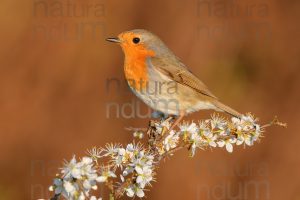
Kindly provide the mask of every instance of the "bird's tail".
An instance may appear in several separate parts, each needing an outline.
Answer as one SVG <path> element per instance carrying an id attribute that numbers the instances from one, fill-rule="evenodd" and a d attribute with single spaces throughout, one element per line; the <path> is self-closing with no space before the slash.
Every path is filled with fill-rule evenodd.
<path id="1" fill-rule="evenodd" d="M 227 113 L 235 117 L 241 118 L 242 115 L 240 113 L 233 109 L 228 106 L 227 106 L 224 104 L 218 101 L 215 101 L 214 104 L 216 107 L 222 111 Z"/>

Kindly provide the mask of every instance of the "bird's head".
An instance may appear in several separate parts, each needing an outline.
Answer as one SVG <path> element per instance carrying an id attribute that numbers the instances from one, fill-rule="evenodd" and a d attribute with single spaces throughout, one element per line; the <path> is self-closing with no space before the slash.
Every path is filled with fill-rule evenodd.
<path id="1" fill-rule="evenodd" d="M 149 57 L 159 56 L 166 53 L 169 53 L 169 51 L 165 44 L 160 40 L 157 36 L 150 32 L 142 29 L 136 29 L 134 30 L 128 31 L 120 33 L 117 37 L 111 38 L 107 38 L 106 40 L 110 42 L 113 42 L 119 44 L 122 48 L 125 55 L 126 56 L 137 56 L 135 55 Z"/>

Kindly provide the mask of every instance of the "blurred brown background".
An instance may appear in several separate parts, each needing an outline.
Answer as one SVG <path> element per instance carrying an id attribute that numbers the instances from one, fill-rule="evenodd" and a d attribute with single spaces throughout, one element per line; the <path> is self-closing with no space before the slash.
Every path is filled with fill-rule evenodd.
<path id="1" fill-rule="evenodd" d="M 104 41 L 106 36 L 114 36 L 123 31 L 138 28 L 147 29 L 159 35 L 193 72 L 199 76 L 220 99 L 241 112 L 245 113 L 250 111 L 260 118 L 261 122 L 267 122 L 277 115 L 290 126 L 286 129 L 275 127 L 268 129 L 262 141 L 251 148 L 235 148 L 233 154 L 229 154 L 223 149 L 208 151 L 199 151 L 195 158 L 190 159 L 184 151 L 177 154 L 161 166 L 158 172 L 157 181 L 147 194 L 149 199 L 203 199 L 208 200 L 247 199 L 300 200 L 300 187 L 299 126 L 300 46 L 299 36 L 300 5 L 299 1 L 261 0 L 214 1 L 194 0 L 183 1 L 177 0 L 153 1 L 127 0 L 83 0 L 79 1 L 53 0 L 3 0 L 0 7 L 0 20 L 1 24 L 0 39 L 0 146 L 0 199 L 31 199 L 46 198 L 48 194 L 47 190 L 64 158 L 70 159 L 73 154 L 82 156 L 87 148 L 104 145 L 108 142 L 118 142 L 126 144 L 132 140 L 130 132 L 124 130 L 125 127 L 146 127 L 148 120 L 131 113 L 130 107 L 122 107 L 128 102 L 143 113 L 147 111 L 146 107 L 127 90 L 123 77 L 123 55 L 119 47 Z M 126 115 L 106 110 L 109 103 L 117 103 Z M 195 120 L 208 117 L 211 112 L 200 112 L 187 117 Z M 116 78 L 119 84 L 108 85 L 107 79 Z"/>

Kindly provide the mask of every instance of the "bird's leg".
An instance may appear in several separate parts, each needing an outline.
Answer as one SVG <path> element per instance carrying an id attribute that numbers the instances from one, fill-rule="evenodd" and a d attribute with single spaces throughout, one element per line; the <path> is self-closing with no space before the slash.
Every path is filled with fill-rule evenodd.
<path id="1" fill-rule="evenodd" d="M 167 134 L 162 135 L 162 137 L 158 140 L 162 141 L 166 138 L 171 131 L 172 130 L 176 127 L 176 126 L 183 118 L 185 116 L 184 113 L 180 113 L 179 117 L 177 118 L 168 131 Z M 166 120 L 171 120 L 175 117 L 173 116 L 174 117 L 170 117 Z"/>
<path id="2" fill-rule="evenodd" d="M 179 123 L 183 118 L 185 115 L 185 113 L 184 112 L 180 112 L 180 115 L 179 116 L 172 125 L 170 129 L 170 131 L 174 129 Z"/>

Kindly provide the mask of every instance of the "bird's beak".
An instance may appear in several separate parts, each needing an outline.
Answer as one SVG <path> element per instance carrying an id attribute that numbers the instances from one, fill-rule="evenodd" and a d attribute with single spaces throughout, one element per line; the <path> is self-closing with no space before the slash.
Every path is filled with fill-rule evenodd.
<path id="1" fill-rule="evenodd" d="M 107 38 L 106 41 L 107 41 L 115 43 L 120 43 L 121 42 L 119 38 Z"/>

